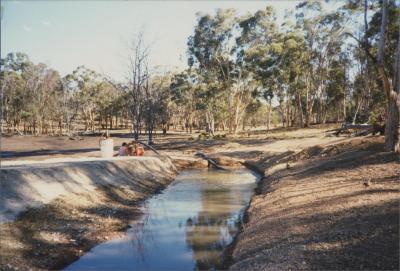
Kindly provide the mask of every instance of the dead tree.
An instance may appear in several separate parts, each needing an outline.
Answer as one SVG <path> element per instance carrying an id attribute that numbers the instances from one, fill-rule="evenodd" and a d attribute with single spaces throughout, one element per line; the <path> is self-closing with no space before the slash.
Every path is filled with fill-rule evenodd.
<path id="1" fill-rule="evenodd" d="M 130 47 L 131 53 L 129 57 L 130 63 L 130 70 L 129 93 L 129 108 L 133 126 L 133 130 L 134 138 L 138 141 L 141 128 L 142 116 L 143 109 L 144 103 L 144 94 L 145 90 L 149 85 L 149 74 L 148 59 L 150 51 L 150 46 L 145 45 L 144 41 L 143 32 L 140 32 L 136 37 L 132 43 Z"/>

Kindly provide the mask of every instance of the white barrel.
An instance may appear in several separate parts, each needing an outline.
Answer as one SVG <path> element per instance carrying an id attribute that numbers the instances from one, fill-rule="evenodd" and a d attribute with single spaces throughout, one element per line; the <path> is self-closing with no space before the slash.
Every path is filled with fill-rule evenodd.
<path id="1" fill-rule="evenodd" d="M 112 157 L 114 152 L 113 147 L 113 139 L 109 138 L 109 139 L 100 140 L 100 147 L 101 157 Z"/>

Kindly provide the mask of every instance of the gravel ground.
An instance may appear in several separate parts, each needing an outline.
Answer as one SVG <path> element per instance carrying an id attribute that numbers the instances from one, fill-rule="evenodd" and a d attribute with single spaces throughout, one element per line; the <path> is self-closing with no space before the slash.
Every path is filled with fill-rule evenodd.
<path id="1" fill-rule="evenodd" d="M 398 155 L 382 152 L 382 138 L 374 138 L 354 139 L 344 143 L 331 145 L 327 147 L 314 147 L 297 154 L 286 153 L 264 157 L 253 164 L 266 175 L 259 184 L 258 195 L 254 196 L 247 212 L 247 220 L 235 243 L 231 260 L 230 270 L 295 270 L 302 269 L 333 270 L 351 269 L 358 270 L 399 270 L 399 234 L 400 170 Z"/>

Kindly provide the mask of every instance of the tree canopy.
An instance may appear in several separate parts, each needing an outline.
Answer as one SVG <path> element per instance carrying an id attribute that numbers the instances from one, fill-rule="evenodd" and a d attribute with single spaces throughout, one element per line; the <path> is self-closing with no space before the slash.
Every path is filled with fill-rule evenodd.
<path id="1" fill-rule="evenodd" d="M 322 1 L 303 1 L 287 14 L 283 23 L 278 23 L 276 12 L 271 6 L 242 16 L 233 9 L 219 9 L 211 14 L 197 14 L 197 22 L 187 42 L 188 67 L 185 71 L 157 73 L 148 66 L 148 57 L 151 53 L 151 48 L 145 44 L 143 33 L 137 36 L 131 48 L 129 73 L 131 77 L 125 82 L 116 82 L 82 66 L 62 78 L 56 71 L 41 63 L 35 64 L 24 53 L 10 53 L 1 60 L 1 74 L 3 102 L 3 119 L 9 128 L 23 126 L 25 131 L 40 133 L 65 129 L 69 131 L 83 125 L 84 130 L 94 130 L 98 127 L 107 128 L 130 125 L 136 137 L 143 131 L 149 134 L 149 142 L 155 129 L 160 128 L 165 132 L 171 126 L 180 125 L 190 133 L 195 128 L 215 134 L 216 130 L 225 130 L 233 135 L 254 121 L 258 125 L 270 125 L 271 119 L 278 120 L 284 127 L 295 126 L 306 127 L 314 123 L 339 122 L 366 123 L 382 123 L 386 119 L 387 132 L 398 142 L 399 41 L 400 17 L 399 3 L 393 0 L 375 1 L 348 0 L 342 2 L 342 6 L 334 10 L 325 10 Z M 398 143 L 394 143 L 389 149 L 398 148 Z M 263 111 L 264 119 L 257 117 Z"/>

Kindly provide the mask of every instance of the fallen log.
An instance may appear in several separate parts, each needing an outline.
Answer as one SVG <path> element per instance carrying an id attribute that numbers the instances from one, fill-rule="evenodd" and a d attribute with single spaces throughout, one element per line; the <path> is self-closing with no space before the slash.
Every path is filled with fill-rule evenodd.
<path id="1" fill-rule="evenodd" d="M 373 133 L 374 132 L 374 128 L 372 128 L 368 129 L 359 131 L 357 131 L 351 135 L 355 136 L 365 136 L 369 134 L 369 133 Z"/>
<path id="2" fill-rule="evenodd" d="M 25 135 L 17 128 L 15 128 L 16 132 L 21 136 Z"/>
<path id="3" fill-rule="evenodd" d="M 384 135 L 385 127 L 385 125 L 384 125 L 375 124 L 370 126 L 373 126 L 369 128 L 364 130 L 358 131 L 357 130 L 354 134 L 353 132 L 353 136 L 363 136 L 367 135 L 371 133 L 372 135 L 381 134 L 379 135 Z"/>
<path id="4" fill-rule="evenodd" d="M 215 167 L 216 169 L 223 170 L 227 170 L 223 167 L 222 167 L 216 163 L 213 159 L 209 157 L 205 154 L 201 152 L 198 152 L 194 155 L 197 157 L 199 157 L 207 161 L 208 161 L 210 167 L 210 165 L 211 165 Z"/>
<path id="5" fill-rule="evenodd" d="M 371 133 L 374 135 L 378 133 L 382 135 L 384 134 L 384 125 L 374 124 L 375 125 L 365 124 L 343 124 L 342 127 L 335 129 L 326 131 L 326 133 L 332 133 L 337 136 L 341 134 L 348 134 L 352 136 L 363 136 L 367 135 Z"/>
<path id="6" fill-rule="evenodd" d="M 161 155 L 158 151 L 151 146 L 145 143 L 138 140 L 136 142 L 143 145 L 144 146 L 148 148 L 154 152 L 159 155 Z"/>
<path id="7" fill-rule="evenodd" d="M 339 136 L 341 134 L 350 134 L 352 133 L 348 130 L 350 129 L 342 128 L 338 128 L 336 129 L 325 131 L 325 133 L 332 133 L 336 136 Z"/>
<path id="8" fill-rule="evenodd" d="M 367 124 L 344 124 L 342 128 L 347 129 L 369 129 L 373 128 L 373 125 Z"/>

